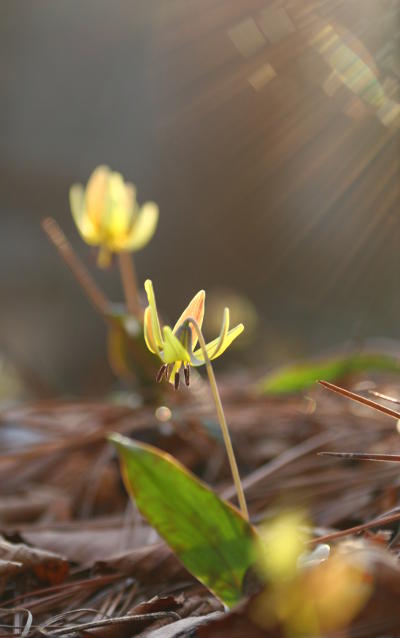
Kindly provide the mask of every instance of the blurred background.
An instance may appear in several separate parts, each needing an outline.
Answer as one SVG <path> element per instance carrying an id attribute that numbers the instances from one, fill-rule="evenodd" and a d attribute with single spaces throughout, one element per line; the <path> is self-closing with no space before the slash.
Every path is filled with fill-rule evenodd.
<path id="1" fill-rule="evenodd" d="M 139 203 L 154 199 L 160 206 L 160 223 L 153 241 L 135 257 L 139 280 L 152 277 L 163 313 L 172 322 L 195 292 L 204 287 L 210 295 L 210 323 L 226 298 L 250 329 L 244 347 L 229 354 L 228 365 L 251 364 L 263 369 L 315 353 L 348 339 L 360 342 L 374 336 L 399 338 L 400 312 L 399 140 L 400 98 L 399 0 L 68 0 L 3 0 L 0 5 L 1 131 L 0 156 L 0 206 L 2 225 L 0 240 L 1 286 L 0 345 L 6 361 L 48 392 L 94 394 L 109 380 L 105 349 L 105 329 L 43 233 L 39 221 L 48 214 L 55 217 L 108 296 L 115 301 L 123 299 L 117 270 L 97 272 L 94 254 L 79 239 L 69 211 L 68 192 L 73 181 L 85 183 L 96 165 L 107 164 L 137 186 Z"/>

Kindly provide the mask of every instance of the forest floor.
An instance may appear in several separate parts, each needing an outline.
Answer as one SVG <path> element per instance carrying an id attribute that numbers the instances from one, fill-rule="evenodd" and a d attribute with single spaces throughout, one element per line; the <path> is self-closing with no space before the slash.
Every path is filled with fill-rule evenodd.
<path id="1" fill-rule="evenodd" d="M 224 497 L 231 500 L 234 495 L 224 449 L 207 388 L 200 383 L 195 393 L 168 394 L 165 401 L 171 412 L 144 406 L 133 408 L 108 402 L 85 402 L 43 401 L 2 411 L 0 427 L 0 636 L 78 636 L 173 638 L 195 636 L 242 638 L 285 635 L 277 628 L 262 631 L 246 616 L 246 601 L 227 614 L 219 601 L 187 572 L 151 527 L 144 521 L 125 493 L 114 448 L 107 441 L 107 433 L 116 431 L 167 450 Z M 371 548 L 371 571 L 376 591 L 366 609 L 341 636 L 395 636 L 399 618 L 400 576 L 396 563 L 400 545 L 396 536 L 399 522 L 365 525 L 377 518 L 399 514 L 400 478 L 397 463 L 357 462 L 317 455 L 321 451 L 363 451 L 383 453 L 400 451 L 400 438 L 393 418 L 334 394 L 317 385 L 305 396 L 296 395 L 277 399 L 258 396 L 247 390 L 250 380 L 239 374 L 222 378 L 221 391 L 253 524 L 272 518 L 281 508 L 300 507 L 309 514 L 315 539 L 362 524 L 366 528 L 342 538 L 362 538 Z M 388 377 L 380 390 L 390 393 L 394 381 Z"/>

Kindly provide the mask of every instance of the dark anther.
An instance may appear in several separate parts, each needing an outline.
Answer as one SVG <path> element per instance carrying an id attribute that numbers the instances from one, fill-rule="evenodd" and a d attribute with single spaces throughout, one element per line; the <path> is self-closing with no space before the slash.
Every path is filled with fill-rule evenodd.
<path id="1" fill-rule="evenodd" d="M 190 368 L 188 364 L 185 368 L 184 366 L 184 375 L 186 386 L 189 386 L 190 384 Z"/>
<path id="2" fill-rule="evenodd" d="M 156 382 L 159 383 L 160 383 L 167 368 L 167 364 L 163 364 L 158 371 L 156 377 Z"/>
<path id="3" fill-rule="evenodd" d="M 179 372 L 176 372 L 175 375 L 174 380 L 174 384 L 175 390 L 178 390 L 180 382 L 180 376 Z"/>

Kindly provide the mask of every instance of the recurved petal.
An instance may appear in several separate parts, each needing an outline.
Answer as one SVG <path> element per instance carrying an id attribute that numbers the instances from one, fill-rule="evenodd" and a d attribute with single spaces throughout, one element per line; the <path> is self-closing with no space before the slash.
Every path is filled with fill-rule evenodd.
<path id="1" fill-rule="evenodd" d="M 151 280 L 147 279 L 144 284 L 144 286 L 147 296 L 149 304 L 149 312 L 147 313 L 150 318 L 151 328 L 152 332 L 153 342 L 160 351 L 163 346 L 163 339 L 160 326 L 154 291 L 153 286 Z M 158 350 L 155 351 L 159 354 Z"/>
<path id="2" fill-rule="evenodd" d="M 208 343 L 206 346 L 207 353 L 210 359 L 214 359 L 221 355 L 230 345 L 242 332 L 244 328 L 243 324 L 239 324 L 235 327 L 228 331 L 221 344 L 220 341 L 220 337 Z M 194 356 L 204 363 L 204 356 L 200 347 L 194 352 Z M 199 364 L 191 364 L 194 365 L 201 365 Z"/>
<path id="3" fill-rule="evenodd" d="M 137 251 L 144 247 L 151 239 L 157 227 L 159 212 L 158 206 L 152 202 L 148 202 L 139 209 L 133 220 L 132 226 L 128 233 L 123 237 L 119 243 L 119 250 L 130 250 Z"/>
<path id="4" fill-rule="evenodd" d="M 163 358 L 165 363 L 188 362 L 190 361 L 190 354 L 174 334 L 169 326 L 164 326 L 163 331 L 164 340 L 163 347 Z"/>
<path id="5" fill-rule="evenodd" d="M 224 310 L 222 323 L 219 337 L 215 346 L 214 350 L 210 352 L 210 358 L 212 359 L 217 356 L 227 337 L 229 331 L 230 315 L 229 308 L 225 308 Z"/>
<path id="6" fill-rule="evenodd" d="M 85 242 L 91 245 L 97 245 L 100 240 L 96 229 L 89 218 L 85 209 L 84 194 L 84 190 L 81 184 L 75 184 L 70 188 L 69 197 L 72 215 L 78 230 Z"/>
<path id="7" fill-rule="evenodd" d="M 162 347 L 162 343 L 158 343 L 155 337 L 152 323 L 151 310 L 149 306 L 145 309 L 143 322 L 144 326 L 144 336 L 146 344 L 148 348 L 152 353 L 156 354 L 161 357 L 160 350 Z"/>
<path id="8" fill-rule="evenodd" d="M 184 321 L 190 317 L 195 319 L 201 329 L 203 321 L 204 316 L 205 302 L 205 290 L 200 290 L 193 298 L 187 307 L 183 312 L 176 323 L 173 329 L 174 335 L 184 322 Z M 192 333 L 192 348 L 194 348 L 198 340 L 196 331 L 194 327 L 190 326 Z"/>

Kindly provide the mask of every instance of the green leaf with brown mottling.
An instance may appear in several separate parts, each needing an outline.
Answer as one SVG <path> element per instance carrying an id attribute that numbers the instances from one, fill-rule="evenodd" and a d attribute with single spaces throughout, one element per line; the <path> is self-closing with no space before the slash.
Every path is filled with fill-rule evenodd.
<path id="1" fill-rule="evenodd" d="M 253 562 L 253 550 L 256 538 L 255 530 L 236 508 L 220 498 L 205 484 L 199 480 L 171 456 L 149 445 L 116 434 L 111 436 L 111 440 L 116 446 L 120 455 L 122 471 L 126 487 L 142 514 L 165 540 L 188 570 L 229 607 L 238 602 L 242 595 L 242 586 L 244 575 Z"/>

